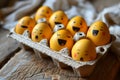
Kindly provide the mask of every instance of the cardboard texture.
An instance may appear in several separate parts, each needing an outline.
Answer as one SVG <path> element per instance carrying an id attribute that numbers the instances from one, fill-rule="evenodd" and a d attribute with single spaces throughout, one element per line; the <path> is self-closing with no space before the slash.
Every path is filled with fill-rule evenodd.
<path id="1" fill-rule="evenodd" d="M 24 32 L 23 35 L 16 34 L 14 31 L 14 29 L 10 31 L 9 37 L 10 37 L 16 40 L 21 43 L 24 47 L 25 50 L 30 50 L 32 49 L 35 53 L 36 57 L 40 59 L 52 58 L 53 61 L 55 65 L 59 67 L 60 68 L 65 69 L 63 68 L 73 70 L 73 72 L 77 75 L 81 77 L 88 77 L 93 71 L 98 61 L 98 59 L 99 61 L 101 57 L 106 54 L 108 50 L 112 43 L 113 39 L 112 39 L 111 43 L 107 44 L 108 45 L 99 46 L 96 48 L 97 52 L 96 50 L 97 54 L 97 58 L 95 60 L 91 61 L 84 62 L 78 61 L 73 60 L 70 56 L 66 55 L 67 54 L 67 50 L 65 49 L 63 49 L 60 51 L 59 52 L 51 50 L 47 45 L 47 40 L 42 40 L 40 43 L 34 42 L 28 37 L 29 35 L 28 33 Z M 102 47 L 102 51 L 101 49 Z M 26 34 L 28 35 L 25 35 Z"/>

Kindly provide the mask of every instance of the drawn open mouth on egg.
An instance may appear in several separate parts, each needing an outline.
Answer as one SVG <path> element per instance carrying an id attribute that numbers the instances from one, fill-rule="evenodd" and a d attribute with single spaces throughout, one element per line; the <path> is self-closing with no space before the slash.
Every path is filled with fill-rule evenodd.
<path id="1" fill-rule="evenodd" d="M 61 22 L 55 22 L 55 24 L 61 24 Z"/>
<path id="2" fill-rule="evenodd" d="M 74 26 L 72 27 L 75 32 L 77 32 L 81 29 L 78 27 Z"/>
<path id="3" fill-rule="evenodd" d="M 59 45 L 64 46 L 66 44 L 66 40 L 60 39 L 58 39 L 58 41 Z"/>
<path id="4" fill-rule="evenodd" d="M 23 25 L 20 27 L 25 28 L 29 28 L 27 26 L 23 26 Z"/>
<path id="5" fill-rule="evenodd" d="M 82 57 L 81 56 L 80 61 L 84 61 L 84 58 Z"/>
<path id="6" fill-rule="evenodd" d="M 35 37 L 35 39 L 38 39 L 39 38 L 37 34 Z"/>
<path id="7" fill-rule="evenodd" d="M 97 35 L 99 31 L 97 30 L 93 30 L 92 33 L 94 36 L 98 36 Z"/>

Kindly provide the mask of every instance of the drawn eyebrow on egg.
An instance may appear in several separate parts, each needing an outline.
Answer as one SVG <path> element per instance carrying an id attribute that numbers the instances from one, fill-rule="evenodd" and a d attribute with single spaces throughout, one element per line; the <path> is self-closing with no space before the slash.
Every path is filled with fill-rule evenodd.
<path id="1" fill-rule="evenodd" d="M 43 30 L 40 30 L 40 32 L 43 32 Z"/>
<path id="2" fill-rule="evenodd" d="M 60 36 L 60 34 L 57 34 L 57 36 Z"/>
<path id="3" fill-rule="evenodd" d="M 84 54 L 87 56 L 88 56 L 88 53 Z"/>
<path id="4" fill-rule="evenodd" d="M 103 27 L 102 29 L 99 30 L 102 31 L 103 31 Z"/>
<path id="5" fill-rule="evenodd" d="M 58 18 L 56 16 L 53 18 Z"/>
<path id="6" fill-rule="evenodd" d="M 69 35 L 66 36 L 69 38 L 71 38 L 71 36 Z"/>
<path id="7" fill-rule="evenodd" d="M 101 27 L 102 31 L 104 28 L 102 25 Z"/>
<path id="8" fill-rule="evenodd" d="M 46 13 L 49 13 L 49 11 L 46 11 Z"/>

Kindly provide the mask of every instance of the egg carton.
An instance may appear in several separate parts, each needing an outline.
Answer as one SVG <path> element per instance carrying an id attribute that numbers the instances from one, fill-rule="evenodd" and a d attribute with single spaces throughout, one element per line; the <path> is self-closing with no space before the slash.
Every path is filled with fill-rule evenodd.
<path id="1" fill-rule="evenodd" d="M 68 52 L 67 48 L 64 48 L 59 51 L 59 52 L 51 50 L 47 44 L 47 40 L 45 39 L 41 40 L 38 44 L 38 42 L 34 42 L 28 37 L 30 36 L 28 31 L 26 31 L 22 34 L 24 35 L 16 34 L 14 31 L 14 27 L 9 34 L 8 36 L 16 40 L 22 44 L 26 50 L 28 50 L 32 49 L 35 53 L 36 56 L 40 59 L 52 58 L 52 60 L 56 66 L 57 66 L 62 69 L 68 69 L 73 70 L 74 74 L 75 74 L 80 77 L 86 77 L 90 76 L 90 75 L 93 71 L 98 61 L 98 59 L 99 61 L 101 57 L 106 54 L 111 45 L 113 41 L 113 36 L 111 42 L 109 44 L 101 46 L 96 47 L 97 58 L 95 60 L 91 61 L 84 62 L 80 61 L 76 61 L 71 58 L 68 54 Z"/>

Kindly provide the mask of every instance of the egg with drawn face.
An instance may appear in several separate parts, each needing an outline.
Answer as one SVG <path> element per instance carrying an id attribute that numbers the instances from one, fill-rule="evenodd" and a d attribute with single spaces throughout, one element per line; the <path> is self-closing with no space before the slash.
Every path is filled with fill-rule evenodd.
<path id="1" fill-rule="evenodd" d="M 32 41 L 36 42 L 40 42 L 42 39 L 46 39 L 49 40 L 52 34 L 52 31 L 50 27 L 47 23 L 39 23 L 33 28 L 32 35 Z"/>
<path id="2" fill-rule="evenodd" d="M 33 28 L 34 28 L 35 24 L 36 24 L 35 20 L 29 17 L 30 16 L 26 16 L 22 18 L 18 21 L 18 22 L 15 28 L 15 32 L 18 34 L 23 34 L 24 31 L 27 30 L 31 33 Z"/>
<path id="3" fill-rule="evenodd" d="M 49 23 L 52 29 L 54 29 L 55 25 L 59 24 L 63 24 L 65 27 L 67 25 L 68 19 L 67 15 L 62 11 L 57 11 L 55 12 L 51 15 L 51 16 L 49 20 Z"/>
<path id="4" fill-rule="evenodd" d="M 87 26 L 86 21 L 84 20 L 85 19 L 80 16 L 76 16 L 72 18 L 68 23 L 66 29 L 68 29 L 72 34 L 73 35 L 77 32 L 84 32 L 86 35 L 88 27 Z"/>
<path id="5" fill-rule="evenodd" d="M 69 52 L 70 51 L 73 45 L 73 39 L 71 34 L 68 30 L 64 29 L 60 30 L 59 30 L 53 34 L 50 40 L 50 48 L 53 50 L 58 51 L 64 48 L 68 48 Z"/>
<path id="6" fill-rule="evenodd" d="M 97 54 L 96 53 L 96 49 L 94 43 L 90 40 L 86 38 L 82 39 L 81 39 L 74 44 L 71 51 L 72 56 L 73 60 L 80 61 L 90 61 L 96 59 Z"/>
<path id="7" fill-rule="evenodd" d="M 110 34 L 109 30 L 107 26 L 104 22 L 100 21 L 97 21 L 93 23 L 90 27 L 87 33 L 87 37 L 93 41 L 96 46 L 99 46 L 104 45 L 110 42 L 111 37 Z"/>
<path id="8" fill-rule="evenodd" d="M 46 6 L 41 6 L 43 7 L 40 7 L 37 11 L 35 15 L 35 19 L 37 23 L 39 20 L 40 19 L 44 18 L 48 21 L 50 16 L 52 15 L 52 9 L 50 7 Z"/>

